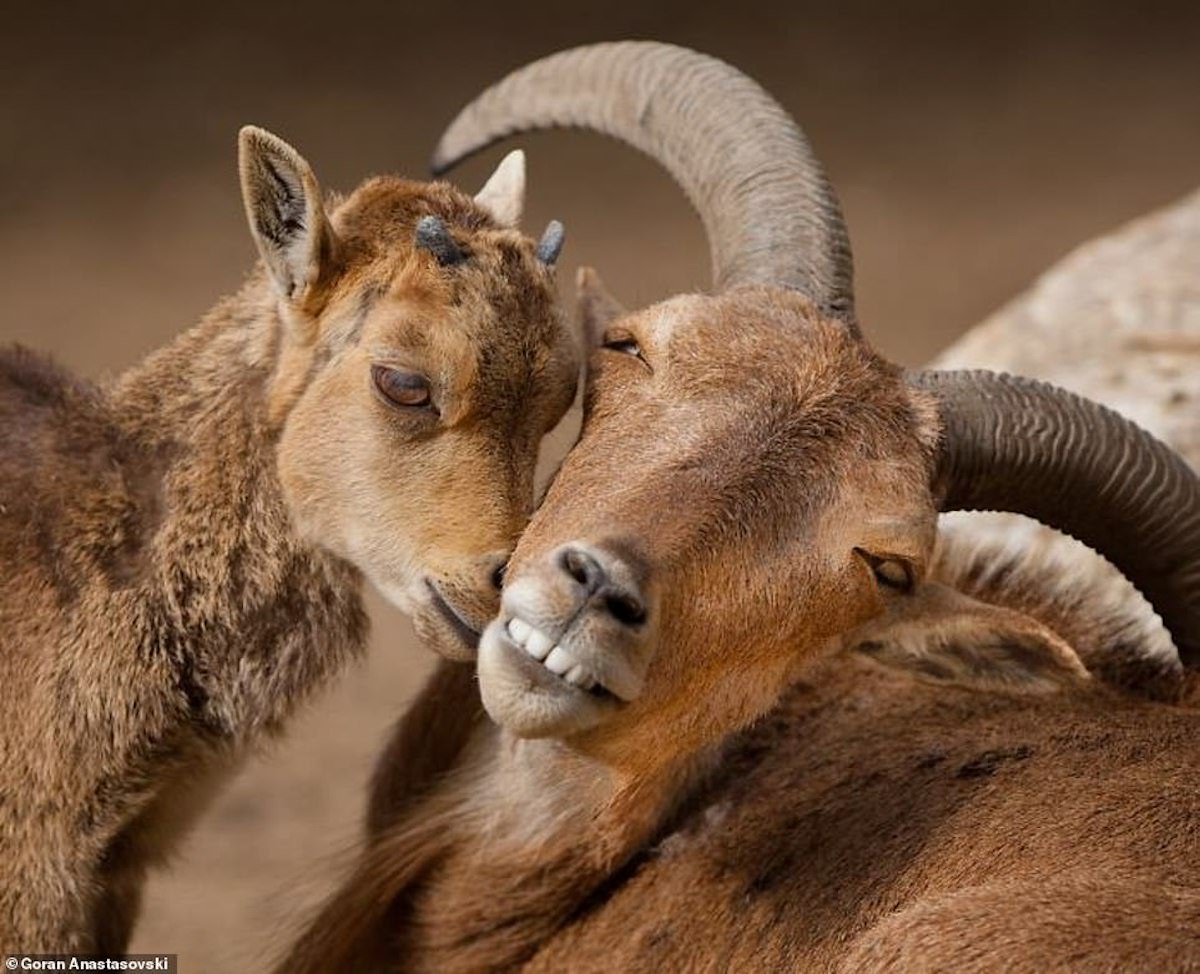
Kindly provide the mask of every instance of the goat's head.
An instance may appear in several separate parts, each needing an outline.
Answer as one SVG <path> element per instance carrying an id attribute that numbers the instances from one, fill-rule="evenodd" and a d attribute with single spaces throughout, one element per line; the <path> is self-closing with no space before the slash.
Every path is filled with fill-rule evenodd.
<path id="1" fill-rule="evenodd" d="M 444 164 L 508 132 L 563 122 L 601 129 L 648 150 L 668 166 L 700 209 L 711 238 L 718 294 L 677 298 L 625 317 L 585 273 L 582 316 L 594 339 L 583 432 L 513 555 L 500 614 L 481 643 L 480 678 L 485 706 L 499 722 L 520 735 L 571 737 L 579 747 L 634 761 L 702 743 L 763 713 L 799 662 L 835 647 L 858 648 L 933 676 L 1041 688 L 1087 678 L 1072 649 L 1029 616 L 977 603 L 926 580 L 939 510 L 988 508 L 1024 512 L 1069 532 L 1105 552 L 1153 600 L 1184 653 L 1195 654 L 1200 610 L 1200 484 L 1177 456 L 1133 425 L 1094 404 L 1037 383 L 984 373 L 908 373 L 880 359 L 861 339 L 854 316 L 849 248 L 836 200 L 796 125 L 753 82 L 710 58 L 662 45 L 633 43 L 568 52 L 517 72 L 463 112 L 447 134 L 439 157 Z"/>
<path id="2" fill-rule="evenodd" d="M 326 206 L 309 165 L 289 146 L 263 130 L 246 128 L 240 139 L 240 169 L 248 219 L 264 263 L 263 303 L 283 324 L 273 334 L 270 416 L 280 429 L 278 452 L 281 485 L 296 524 L 305 536 L 357 565 L 388 598 L 413 614 L 420 634 L 449 656 L 470 657 L 478 630 L 497 609 L 498 573 L 532 507 L 534 470 L 540 438 L 560 419 L 574 397 L 578 369 L 576 345 L 558 310 L 552 270 L 563 236 L 555 223 L 538 244 L 514 230 L 524 199 L 524 163 L 520 153 L 509 155 L 474 200 L 449 186 L 382 177 L 369 180 L 345 199 Z"/>
<path id="3" fill-rule="evenodd" d="M 489 628 L 480 669 L 485 701 L 493 715 L 524 733 L 563 733 L 602 723 L 611 738 L 613 721 L 638 720 L 645 710 L 689 711 L 699 700 L 737 722 L 766 708 L 794 664 L 903 599 L 919 584 L 934 540 L 936 511 L 928 474 L 937 439 L 936 412 L 929 398 L 909 390 L 900 373 L 798 293 L 752 286 L 713 297 L 681 296 L 600 328 L 590 366 L 584 430 L 518 548 L 505 592 L 503 619 Z"/>

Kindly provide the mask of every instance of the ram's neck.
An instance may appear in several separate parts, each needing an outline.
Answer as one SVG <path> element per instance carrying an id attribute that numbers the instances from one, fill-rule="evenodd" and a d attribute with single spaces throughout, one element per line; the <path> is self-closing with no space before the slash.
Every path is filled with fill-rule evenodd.
<path id="1" fill-rule="evenodd" d="M 419 970 L 464 971 L 518 965 L 592 899 L 663 831 L 703 770 L 700 760 L 660 768 L 653 774 L 629 779 L 555 741 L 521 741 L 491 727 L 479 733 L 470 746 L 451 786 L 458 791 L 455 809 L 440 819 L 449 841 L 422 881 L 413 888 L 387 950 L 389 958 L 404 956 Z"/>
<path id="2" fill-rule="evenodd" d="M 517 740 L 485 719 L 467 668 L 443 663 L 398 728 L 375 777 L 366 843 L 355 869 L 274 970 L 291 974 L 319 974 L 331 970 L 473 971 L 516 967 L 612 886 L 625 869 L 671 827 L 717 765 L 717 750 L 708 749 L 629 774 L 562 742 Z M 425 741 L 434 759 L 419 760 L 420 742 Z"/>
<path id="3" fill-rule="evenodd" d="M 357 574 L 350 566 L 300 541 L 292 527 L 276 472 L 276 442 L 282 419 L 274 393 L 286 348 L 274 300 L 261 277 L 255 277 L 236 295 L 223 301 L 196 326 L 119 378 L 110 390 L 115 410 L 142 459 L 146 503 L 153 508 L 136 578 L 152 628 L 146 635 L 173 657 L 196 717 L 221 734 L 236 736 L 277 726 L 289 710 L 361 644 L 365 629 Z"/>

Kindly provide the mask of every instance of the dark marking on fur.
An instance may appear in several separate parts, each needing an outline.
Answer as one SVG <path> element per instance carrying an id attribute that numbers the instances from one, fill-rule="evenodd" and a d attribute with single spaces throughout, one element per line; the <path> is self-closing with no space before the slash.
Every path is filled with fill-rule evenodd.
<path id="1" fill-rule="evenodd" d="M 357 342 L 365 325 L 368 316 L 375 304 L 386 292 L 386 288 L 383 284 L 376 282 L 364 287 L 357 297 L 355 313 L 350 327 L 345 338 L 345 344 L 351 345 Z"/>
<path id="2" fill-rule="evenodd" d="M 777 888 L 791 879 L 799 864 L 798 858 L 782 848 L 779 854 L 767 863 L 765 867 L 756 873 L 746 885 L 744 895 L 748 898 L 755 898 L 767 895 Z"/>
<path id="3" fill-rule="evenodd" d="M 986 751 L 961 766 L 956 773 L 957 777 L 967 779 L 993 776 L 1004 762 L 1017 762 L 1026 760 L 1034 754 L 1032 748 L 1027 745 L 1020 745 L 1013 748 L 992 750 Z"/>
<path id="4" fill-rule="evenodd" d="M 576 906 L 567 919 L 567 923 L 578 922 L 591 913 L 598 910 L 618 892 L 624 884 L 632 880 L 643 866 L 652 858 L 652 846 L 646 846 L 618 867 L 588 893 Z"/>
<path id="5" fill-rule="evenodd" d="M 273 160 L 263 158 L 264 168 L 272 183 L 271 189 L 263 185 L 266 207 L 255 208 L 256 226 L 261 234 L 279 249 L 285 248 L 300 232 L 305 231 L 305 199 L 301 188 L 294 185 L 285 173 L 276 166 Z"/>
<path id="6" fill-rule="evenodd" d="M 943 751 L 937 750 L 931 750 L 919 758 L 916 764 L 917 769 L 924 770 L 933 768 L 944 762 L 948 756 Z"/>

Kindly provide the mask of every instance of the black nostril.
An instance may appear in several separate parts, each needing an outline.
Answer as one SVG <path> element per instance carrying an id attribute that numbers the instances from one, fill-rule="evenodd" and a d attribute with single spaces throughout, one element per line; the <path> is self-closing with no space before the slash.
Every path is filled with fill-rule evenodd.
<path id="1" fill-rule="evenodd" d="M 559 567 L 583 589 L 583 597 L 593 610 L 605 612 L 623 626 L 634 627 L 646 622 L 647 609 L 640 597 L 636 583 L 631 580 L 621 580 L 630 572 L 624 560 L 606 552 L 593 553 L 582 547 L 571 546 L 563 548 L 558 556 Z"/>
<path id="2" fill-rule="evenodd" d="M 623 594 L 621 595 L 609 595 L 605 600 L 605 604 L 611 615 L 624 625 L 631 626 L 639 625 L 646 620 L 646 610 L 640 601 L 629 595 Z"/>
<path id="3" fill-rule="evenodd" d="M 498 592 L 502 589 L 507 569 L 507 562 L 502 560 L 494 569 L 491 575 L 491 583 Z"/>
<path id="4" fill-rule="evenodd" d="M 589 555 L 584 551 L 574 548 L 568 548 L 561 555 L 560 562 L 563 569 L 579 584 L 590 592 L 596 591 L 606 578 L 601 566 Z"/>

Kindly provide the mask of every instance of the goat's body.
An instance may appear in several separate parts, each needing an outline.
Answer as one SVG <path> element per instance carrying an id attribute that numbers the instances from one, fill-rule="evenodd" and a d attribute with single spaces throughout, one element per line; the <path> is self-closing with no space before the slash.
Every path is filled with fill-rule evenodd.
<path id="1" fill-rule="evenodd" d="M 514 221 L 524 196 L 519 157 L 474 200 L 450 186 L 377 176 L 327 207 L 310 167 L 290 146 L 262 130 L 246 128 L 238 144 L 244 203 L 262 260 L 238 293 L 221 301 L 199 324 L 104 388 L 80 380 L 21 349 L 0 353 L 0 703 L 0 952 L 120 951 L 128 940 L 146 868 L 166 856 L 216 787 L 255 742 L 280 729 L 291 712 L 360 650 L 367 627 L 359 586 L 364 575 L 411 616 L 427 642 L 447 653 L 467 652 L 498 598 L 494 576 L 529 510 L 538 442 L 569 406 L 577 378 L 576 351 L 554 302 L 552 263 L 562 239 L 546 249 L 499 222 L 487 203 Z"/>
<path id="2" fill-rule="evenodd" d="M 412 880 L 375 940 L 367 970 L 403 958 L 404 970 L 468 971 L 491 965 L 540 971 L 953 969 L 962 971 L 1188 969 L 1200 963 L 1200 721 L 1196 680 L 1173 668 L 1114 666 L 1111 677 L 1127 686 L 1145 679 L 1155 700 L 1099 679 L 1074 689 L 1042 694 L 987 692 L 923 683 L 850 653 L 814 665 L 764 720 L 728 741 L 707 780 L 657 808 L 658 825 L 621 839 L 613 825 L 630 821 L 611 804 L 555 812 L 512 796 L 524 788 L 520 774 L 506 788 L 487 772 L 507 749 L 482 760 L 478 748 L 492 731 L 480 728 L 457 773 L 432 785 L 425 801 L 394 813 L 384 830 L 406 839 Z M 963 592 L 1034 613 L 1091 659 L 1112 651 L 1136 659 L 1147 625 L 1143 606 L 1111 598 L 1103 579 L 1058 585 L 1037 558 L 1010 562 L 969 544 L 943 550 L 937 574 Z M 403 758 L 398 738 L 389 762 Z M 369 853 L 375 863 L 394 851 Z"/>
<path id="3" fill-rule="evenodd" d="M 761 726 L 738 739 L 702 802 L 575 923 L 531 953 L 530 969 L 847 970 L 1190 970 L 1200 967 L 1200 711 L 1200 681 L 1182 676 L 1165 632 L 1129 584 L 1092 551 L 1046 528 L 999 515 L 954 521 L 936 575 L 957 589 L 1030 612 L 1064 635 L 1102 685 L 1043 697 L 994 695 L 925 684 L 845 656 L 817 667 Z M 1033 291 L 964 338 L 939 361 L 950 367 L 988 367 L 1038 376 L 1107 402 L 1155 430 L 1195 464 L 1200 458 L 1195 418 L 1197 329 L 1195 260 L 1200 197 L 1195 195 L 1086 246 L 1049 272 Z"/>
<path id="4" fill-rule="evenodd" d="M 1021 700 L 929 687 L 839 658 L 792 692 L 770 719 L 737 743 L 702 806 L 632 868 L 620 887 L 535 952 L 530 967 L 537 970 L 767 970 L 890 969 L 1012 970 L 1187 969 L 1200 963 L 1200 713 L 1095 694 Z M 937 955 L 923 955 L 935 915 Z M 1115 922 L 1096 922 L 1107 911 Z"/>
<path id="5" fill-rule="evenodd" d="M 119 949 L 127 939 L 144 868 L 165 856 L 248 742 L 278 727 L 289 711 L 360 644 L 366 626 L 353 570 L 295 542 L 271 465 L 272 439 L 265 429 L 264 373 L 249 360 L 266 327 L 235 300 L 107 389 L 77 380 L 44 359 L 16 348 L 0 354 L 0 623 L 0 699 L 6 726 L 0 761 L 0 947 L 28 951 Z"/>
<path id="6" fill-rule="evenodd" d="M 530 957 L 532 970 L 914 970 L 1187 970 L 1200 964 L 1200 711 L 1119 694 L 1104 686 L 1042 696 L 1012 696 L 923 684 L 852 657 L 840 656 L 816 667 L 760 725 L 732 741 L 716 778 L 669 835 L 623 870 L 621 881 Z"/>

